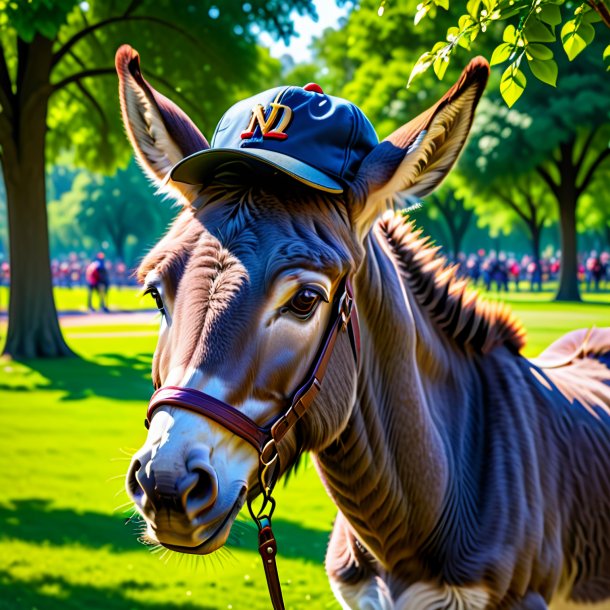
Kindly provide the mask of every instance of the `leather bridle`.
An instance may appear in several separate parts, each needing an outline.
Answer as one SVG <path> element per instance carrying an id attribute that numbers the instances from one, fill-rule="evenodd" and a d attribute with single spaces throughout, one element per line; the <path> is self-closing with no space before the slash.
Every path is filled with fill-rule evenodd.
<path id="1" fill-rule="evenodd" d="M 275 501 L 271 495 L 281 472 L 277 445 L 308 411 L 320 390 L 337 338 L 341 332 L 347 331 L 355 360 L 358 366 L 360 350 L 360 340 L 358 320 L 350 279 L 346 277 L 342 282 L 334 301 L 333 311 L 317 356 L 305 380 L 294 393 L 287 409 L 264 427 L 260 427 L 251 419 L 234 407 L 195 389 L 173 386 L 162 387 L 152 395 L 148 408 L 145 424 L 147 429 L 156 410 L 163 406 L 177 407 L 189 410 L 211 419 L 252 445 L 259 453 L 258 482 L 263 501 L 259 511 L 254 511 L 251 499 L 247 501 L 249 511 L 258 528 L 258 541 L 270 596 L 274 610 L 285 610 L 276 562 L 277 546 L 270 521 L 275 508 Z"/>

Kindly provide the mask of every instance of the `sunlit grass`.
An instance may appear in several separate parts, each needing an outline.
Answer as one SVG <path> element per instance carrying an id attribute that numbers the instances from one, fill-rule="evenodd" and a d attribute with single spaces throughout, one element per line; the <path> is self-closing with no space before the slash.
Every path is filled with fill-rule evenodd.
<path id="1" fill-rule="evenodd" d="M 139 523 L 123 524 L 130 513 L 122 481 L 132 451 L 139 447 L 145 437 L 143 421 L 147 398 L 152 390 L 149 378 L 151 356 L 155 341 L 155 322 L 132 327 L 119 325 L 70 327 L 65 329 L 69 343 L 83 356 L 82 360 L 13 362 L 0 359 L 0 428 L 2 432 L 2 466 L 0 476 L 0 610 L 103 610 L 242 609 L 269 609 L 265 582 L 251 526 L 232 539 L 231 552 L 214 559 L 155 553 L 137 542 Z M 279 568 L 288 608 L 336 608 L 323 568 L 323 557 L 335 510 L 322 488 L 311 465 L 278 490 L 277 533 L 279 544 Z M 566 331 L 583 326 L 610 325 L 610 308 L 607 303 L 572 305 L 539 302 L 525 296 L 514 300 L 514 309 L 529 330 L 528 354 L 535 354 Z M 145 332 L 144 336 L 122 336 L 133 329 Z"/>
<path id="2" fill-rule="evenodd" d="M 154 308 L 154 304 L 149 296 L 142 296 L 138 287 L 117 287 L 111 286 L 108 292 L 107 303 L 110 310 L 123 310 L 146 309 Z M 56 306 L 59 311 L 68 311 L 83 312 L 87 311 L 87 288 L 83 287 L 68 288 L 64 287 L 56 287 L 54 291 Z M 0 286 L 0 311 L 7 311 L 9 292 L 7 286 Z M 93 306 L 99 310 L 97 295 L 93 295 Z"/>

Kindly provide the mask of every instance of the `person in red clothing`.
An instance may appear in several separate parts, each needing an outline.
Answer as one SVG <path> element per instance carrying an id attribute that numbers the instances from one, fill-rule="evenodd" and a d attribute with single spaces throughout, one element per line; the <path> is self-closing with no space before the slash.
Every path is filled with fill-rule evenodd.
<path id="1" fill-rule="evenodd" d="M 109 282 L 104 253 L 99 252 L 95 260 L 90 263 L 86 270 L 86 280 L 88 287 L 88 307 L 90 311 L 95 311 L 93 304 L 93 292 L 97 292 L 99 301 L 100 309 L 107 313 L 108 311 L 106 304 L 106 296 Z"/>

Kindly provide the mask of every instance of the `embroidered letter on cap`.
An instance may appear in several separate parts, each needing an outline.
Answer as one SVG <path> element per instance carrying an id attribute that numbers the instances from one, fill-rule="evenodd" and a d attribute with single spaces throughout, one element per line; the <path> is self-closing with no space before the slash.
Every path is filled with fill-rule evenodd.
<path id="1" fill-rule="evenodd" d="M 292 108 L 275 102 L 271 102 L 269 115 L 265 120 L 265 108 L 259 104 L 252 109 L 252 113 L 249 125 L 245 131 L 241 132 L 241 139 L 245 139 L 252 138 L 257 124 L 261 130 L 263 138 L 282 140 L 286 139 L 289 135 L 283 132 L 288 126 L 292 118 Z"/>

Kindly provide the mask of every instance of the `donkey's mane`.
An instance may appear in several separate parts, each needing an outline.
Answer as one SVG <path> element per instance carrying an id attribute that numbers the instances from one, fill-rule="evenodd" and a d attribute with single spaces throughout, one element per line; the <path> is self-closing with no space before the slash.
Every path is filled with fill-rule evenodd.
<path id="1" fill-rule="evenodd" d="M 420 306 L 427 311 L 434 323 L 461 346 L 470 346 L 479 352 L 485 353 L 502 344 L 517 353 L 525 346 L 525 330 L 510 308 L 503 303 L 488 301 L 468 286 L 468 281 L 457 278 L 458 265 L 449 265 L 445 257 L 439 256 L 440 247 L 433 245 L 430 238 L 422 235 L 423 231 L 415 228 L 415 222 L 403 213 L 388 213 L 379 221 L 379 227 L 386 239 L 396 259 L 403 277 Z"/>

